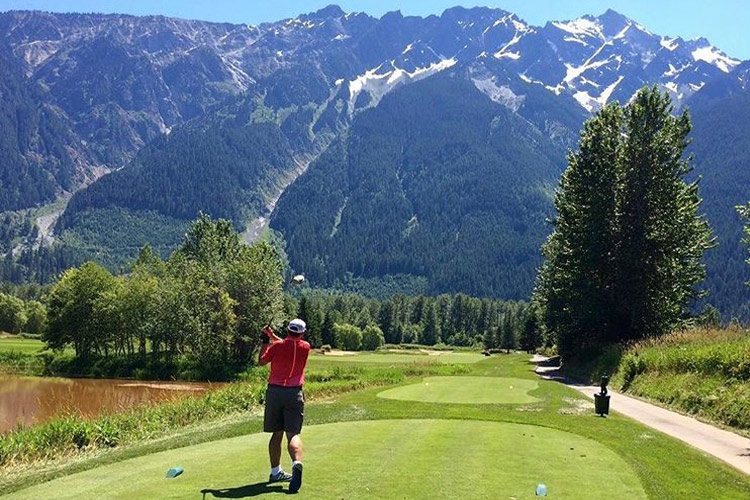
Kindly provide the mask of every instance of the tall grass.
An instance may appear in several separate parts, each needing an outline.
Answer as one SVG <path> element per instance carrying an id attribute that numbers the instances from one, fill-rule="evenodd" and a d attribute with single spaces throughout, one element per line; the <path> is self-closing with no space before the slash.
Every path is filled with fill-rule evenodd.
<path id="1" fill-rule="evenodd" d="M 723 330 L 711 329 L 693 329 L 638 343 L 625 350 L 613 378 L 613 383 L 619 389 L 664 403 L 700 417 L 744 430 L 750 430 L 750 331 L 732 328 Z"/>

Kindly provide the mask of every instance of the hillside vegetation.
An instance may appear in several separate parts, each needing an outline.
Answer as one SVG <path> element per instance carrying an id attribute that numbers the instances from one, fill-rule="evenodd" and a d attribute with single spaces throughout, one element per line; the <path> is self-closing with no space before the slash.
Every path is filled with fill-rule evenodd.
<path id="1" fill-rule="evenodd" d="M 594 378 L 608 372 L 613 373 L 612 384 L 616 390 L 655 401 L 706 420 L 734 427 L 750 434 L 750 331 L 736 328 L 722 330 L 697 328 L 671 334 L 660 338 L 637 343 L 623 350 L 613 350 L 599 358 L 591 372 Z"/>

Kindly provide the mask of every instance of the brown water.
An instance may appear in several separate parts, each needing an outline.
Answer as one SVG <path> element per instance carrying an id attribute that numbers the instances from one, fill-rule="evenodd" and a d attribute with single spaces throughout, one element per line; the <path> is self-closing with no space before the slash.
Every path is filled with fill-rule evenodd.
<path id="1" fill-rule="evenodd" d="M 94 417 L 105 412 L 116 412 L 137 406 L 185 397 L 198 396 L 211 389 L 219 387 L 223 384 L 180 382 L 160 382 L 108 379 L 78 379 L 16 376 L 0 374 L 0 433 L 4 433 L 19 426 L 28 426 L 62 415 L 74 415 L 82 417 Z"/>

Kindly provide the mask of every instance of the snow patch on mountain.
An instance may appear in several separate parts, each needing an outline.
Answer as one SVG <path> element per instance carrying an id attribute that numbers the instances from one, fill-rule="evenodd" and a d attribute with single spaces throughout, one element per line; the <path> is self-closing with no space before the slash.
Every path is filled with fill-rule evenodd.
<path id="1" fill-rule="evenodd" d="M 458 61 L 454 58 L 441 60 L 410 72 L 394 66 L 392 70 L 378 73 L 383 70 L 384 63 L 368 71 L 349 82 L 349 114 L 354 113 L 356 100 L 362 92 L 368 92 L 371 98 L 370 105 L 377 105 L 386 94 L 400 85 L 417 81 L 454 66 Z"/>
<path id="2" fill-rule="evenodd" d="M 679 45 L 676 38 L 672 38 L 664 37 L 660 40 L 660 45 L 664 48 L 669 51 L 673 51 L 677 49 Z"/>
<path id="3" fill-rule="evenodd" d="M 692 56 L 695 61 L 704 61 L 717 67 L 724 72 L 728 73 L 732 67 L 739 65 L 741 61 L 728 57 L 725 54 L 714 47 L 709 45 L 696 49 L 692 52 Z"/>
<path id="4" fill-rule="evenodd" d="M 586 17 L 583 17 L 578 19 L 566 22 L 552 22 L 551 24 L 557 28 L 577 36 L 587 36 L 597 38 L 604 40 L 605 38 L 602 32 L 601 25 L 591 19 Z"/>

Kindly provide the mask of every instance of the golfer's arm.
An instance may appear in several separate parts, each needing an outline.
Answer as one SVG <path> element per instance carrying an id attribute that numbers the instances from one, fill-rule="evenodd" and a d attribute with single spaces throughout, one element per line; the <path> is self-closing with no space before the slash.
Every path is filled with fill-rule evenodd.
<path id="1" fill-rule="evenodd" d="M 263 366 L 269 363 L 263 359 L 265 354 L 268 350 L 269 349 L 271 344 L 269 343 L 267 344 L 262 344 L 260 349 L 259 354 L 258 362 L 259 366 Z"/>

